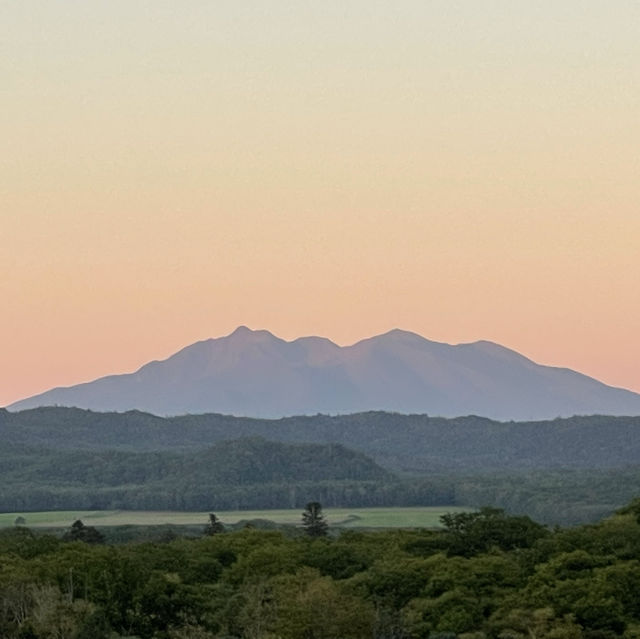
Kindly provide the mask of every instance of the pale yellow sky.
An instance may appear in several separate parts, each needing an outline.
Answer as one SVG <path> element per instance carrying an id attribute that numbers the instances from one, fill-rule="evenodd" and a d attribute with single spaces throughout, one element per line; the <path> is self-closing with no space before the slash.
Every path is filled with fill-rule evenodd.
<path id="1" fill-rule="evenodd" d="M 132 370 L 196 340 L 226 334 L 239 324 L 268 329 L 286 339 L 315 333 L 345 344 L 398 326 L 450 344 L 490 338 L 542 363 L 571 367 L 612 384 L 640 390 L 640 4 L 635 1 L 488 2 L 221 2 L 115 1 L 107 3 L 28 1 L 0 4 L 0 397 L 0 406 L 51 387 Z"/>

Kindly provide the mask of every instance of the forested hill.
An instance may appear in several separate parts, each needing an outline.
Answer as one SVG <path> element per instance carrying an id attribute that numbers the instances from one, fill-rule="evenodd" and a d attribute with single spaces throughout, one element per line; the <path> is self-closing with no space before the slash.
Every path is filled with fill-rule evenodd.
<path id="1" fill-rule="evenodd" d="M 536 422 L 499 422 L 473 416 L 449 419 L 379 412 L 334 416 L 293 417 L 275 420 L 243 418 L 212 414 L 162 418 L 137 411 L 122 413 L 101 413 L 71 408 L 52 407 L 28 410 L 15 413 L 0 409 L 0 438 L 4 446 L 39 446 L 47 448 L 93 450 L 115 449 L 127 451 L 197 450 L 224 440 L 258 436 L 268 440 L 289 443 L 338 443 L 369 455 L 388 469 L 420 473 L 466 470 L 475 472 L 511 469 L 580 468 L 614 468 L 637 464 L 640 454 L 640 417 L 587 416 Z"/>
<path id="2" fill-rule="evenodd" d="M 351 480 L 361 481 L 389 479 L 393 476 L 363 454 L 348 449 L 338 444 L 287 444 L 267 441 L 257 437 L 222 442 L 199 452 L 172 453 L 167 451 L 138 453 L 121 451 L 56 451 L 44 449 L 23 450 L 18 455 L 20 463 L 12 463 L 13 451 L 4 449 L 0 457 L 0 475 L 5 483 L 9 481 L 26 483 L 43 482 L 53 484 L 61 482 L 108 486 L 131 484 L 144 484 L 161 480 L 168 486 L 187 479 L 193 484 L 208 485 L 238 485 L 294 481 Z"/>
<path id="3" fill-rule="evenodd" d="M 254 437 L 222 442 L 199 451 L 154 451 L 138 452 L 111 450 L 58 450 L 10 444 L 0 450 L 0 511 L 61 510 L 78 508 L 107 509 L 120 508 L 150 510 L 197 510 L 255 508 L 300 507 L 308 501 L 321 498 L 327 503 L 350 504 L 369 500 L 394 499 L 389 494 L 397 482 L 395 477 L 364 455 L 337 444 L 287 444 Z M 411 491 L 403 490 L 404 499 L 411 499 Z M 450 497 L 440 494 L 437 499 Z"/>

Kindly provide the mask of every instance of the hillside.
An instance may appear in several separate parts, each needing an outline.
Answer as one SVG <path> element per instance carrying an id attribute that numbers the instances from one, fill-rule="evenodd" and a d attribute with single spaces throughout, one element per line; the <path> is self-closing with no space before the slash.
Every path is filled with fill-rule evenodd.
<path id="1" fill-rule="evenodd" d="M 121 508 L 202 510 L 215 508 L 254 507 L 302 506 L 307 500 L 352 490 L 359 494 L 380 483 L 394 480 L 393 475 L 362 454 L 336 444 L 286 444 L 253 437 L 221 442 L 204 450 L 178 453 L 167 451 L 137 453 L 113 450 L 87 451 L 52 449 L 9 445 L 0 452 L 0 510 L 37 510 L 77 508 Z"/>
<path id="2" fill-rule="evenodd" d="M 208 486 L 230 484 L 237 485 L 297 481 L 348 480 L 368 480 L 387 479 L 392 476 L 364 455 L 335 444 L 286 444 L 255 438 L 247 438 L 221 442 L 200 452 L 188 453 L 155 452 L 137 453 L 108 450 L 102 451 L 59 451 L 36 449 L 22 453 L 20 465 L 5 460 L 14 457 L 13 452 L 3 451 L 0 461 L 0 475 L 6 481 L 36 482 L 108 485 L 143 484 L 161 480 L 170 484 L 188 478 L 190 482 Z"/>
<path id="3" fill-rule="evenodd" d="M 12 413 L 0 410 L 0 511 L 87 509 L 191 510 L 301 507 L 312 498 L 328 506 L 353 507 L 391 506 L 494 505 L 550 523 L 570 524 L 597 520 L 640 493 L 639 450 L 640 418 L 586 417 L 527 423 L 502 423 L 475 417 L 449 419 L 381 413 L 262 420 L 215 415 L 162 418 L 140 412 L 102 413 L 66 408 L 45 408 Z"/>
<path id="4" fill-rule="evenodd" d="M 124 413 L 98 413 L 80 409 L 53 407 L 14 412 L 0 410 L 0 436 L 6 446 L 30 446 L 50 448 L 96 450 L 113 449 L 128 451 L 196 450 L 225 440 L 256 436 L 273 441 L 292 443 L 340 444 L 366 454 L 390 470 L 423 474 L 447 471 L 490 471 L 510 469 L 578 468 L 613 468 L 636 464 L 640 456 L 640 417 L 588 416 L 537 422 L 499 422 L 472 416 L 450 419 L 376 412 L 339 416 L 294 417 L 275 420 L 242 418 L 213 414 L 163 418 L 136 411 Z"/>

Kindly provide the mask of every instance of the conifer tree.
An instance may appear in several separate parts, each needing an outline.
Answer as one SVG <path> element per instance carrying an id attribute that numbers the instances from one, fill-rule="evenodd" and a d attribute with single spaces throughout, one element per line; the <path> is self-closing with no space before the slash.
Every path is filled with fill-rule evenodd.
<path id="1" fill-rule="evenodd" d="M 326 536 L 328 533 L 328 524 L 322 513 L 322 507 L 320 503 L 315 501 L 307 503 L 305 510 L 302 514 L 302 525 L 305 531 L 309 536 L 316 537 Z"/>

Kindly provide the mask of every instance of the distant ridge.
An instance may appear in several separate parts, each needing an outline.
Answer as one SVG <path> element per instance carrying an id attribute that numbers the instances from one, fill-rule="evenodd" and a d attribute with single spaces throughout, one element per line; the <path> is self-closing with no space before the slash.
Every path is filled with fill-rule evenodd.
<path id="1" fill-rule="evenodd" d="M 304 337 L 288 342 L 264 330 L 252 330 L 242 325 L 228 336 L 196 342 L 163 361 L 152 361 L 131 374 L 114 375 L 66 388 L 57 388 L 9 405 L 10 410 L 57 405 L 104 411 L 144 410 L 160 416 L 214 412 L 240 416 L 275 418 L 294 415 L 324 413 L 333 414 L 380 410 L 450 417 L 473 414 L 501 420 L 529 420 L 592 414 L 640 415 L 640 394 L 609 386 L 572 370 L 539 365 L 512 350 L 488 341 L 452 345 L 431 341 L 416 334 L 396 329 L 343 348 L 322 337 Z"/>

